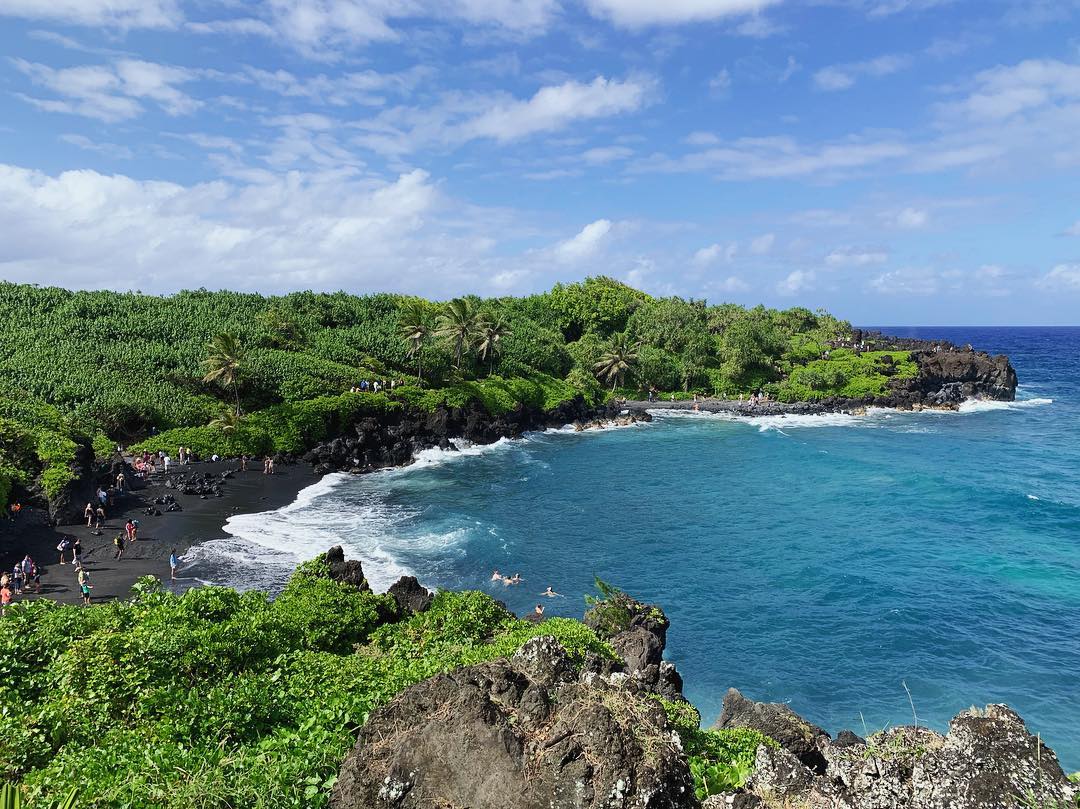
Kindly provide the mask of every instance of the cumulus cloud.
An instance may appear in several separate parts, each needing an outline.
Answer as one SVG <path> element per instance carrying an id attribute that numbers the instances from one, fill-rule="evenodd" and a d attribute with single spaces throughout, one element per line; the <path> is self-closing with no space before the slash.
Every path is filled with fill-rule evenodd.
<path id="1" fill-rule="evenodd" d="M 694 263 L 698 265 L 705 266 L 713 263 L 721 259 L 728 263 L 732 262 L 736 255 L 738 250 L 737 243 L 731 242 L 725 245 L 717 243 L 702 248 L 696 251 L 693 258 Z"/>
<path id="2" fill-rule="evenodd" d="M 173 28 L 183 19 L 178 3 L 173 0 L 46 0 L 0 0 L 0 15 L 53 21 L 70 24 L 122 28 Z"/>
<path id="3" fill-rule="evenodd" d="M 793 296 L 812 289 L 815 279 L 815 273 L 812 271 L 796 270 L 790 273 L 776 285 L 776 290 L 778 294 L 786 296 Z"/>
<path id="4" fill-rule="evenodd" d="M 587 225 L 575 236 L 556 245 L 554 249 L 555 256 L 562 261 L 569 262 L 577 262 L 590 257 L 599 252 L 607 241 L 612 230 L 613 224 L 610 220 L 600 219 Z"/>
<path id="5" fill-rule="evenodd" d="M 80 170 L 53 175 L 0 163 L 0 259 L 7 281 L 46 282 L 77 288 L 114 288 L 164 292 L 200 286 L 268 291 L 303 288 L 372 290 L 381 289 L 458 295 L 463 289 L 491 290 L 490 278 L 507 269 L 505 260 L 495 262 L 489 255 L 488 227 L 507 228 L 497 211 L 473 211 L 444 199 L 425 171 L 411 171 L 391 181 L 364 180 L 339 171 L 320 174 L 293 172 L 249 182 L 218 181 L 186 185 Z"/>
<path id="6" fill-rule="evenodd" d="M 902 268 L 894 271 L 883 273 L 872 279 L 869 285 L 870 289 L 881 294 L 892 295 L 912 295 L 925 296 L 937 293 L 940 287 L 940 280 L 938 275 L 933 269 L 919 268 Z"/>
<path id="7" fill-rule="evenodd" d="M 926 227 L 929 221 L 929 214 L 927 210 L 911 207 L 907 207 L 891 215 L 886 216 L 888 223 L 897 228 L 908 230 L 917 230 Z"/>
<path id="8" fill-rule="evenodd" d="M 677 24 L 715 20 L 758 13 L 771 6 L 779 4 L 780 0 L 666 0 L 662 3 L 655 0 L 585 0 L 586 6 L 594 16 L 610 20 L 617 25 L 634 28 L 659 24 Z"/>
<path id="9" fill-rule="evenodd" d="M 1046 274 L 1037 280 L 1036 284 L 1039 288 L 1050 291 L 1061 291 L 1080 292 L 1080 264 L 1059 264 L 1054 267 Z"/>
<path id="10" fill-rule="evenodd" d="M 961 101 L 946 108 L 948 112 L 965 116 L 979 121 L 999 122 L 1021 113 L 1059 103 L 1080 101 L 1080 66 L 1056 60 L 1026 60 L 1015 65 L 997 67 L 978 73 L 974 80 L 975 90 Z"/>

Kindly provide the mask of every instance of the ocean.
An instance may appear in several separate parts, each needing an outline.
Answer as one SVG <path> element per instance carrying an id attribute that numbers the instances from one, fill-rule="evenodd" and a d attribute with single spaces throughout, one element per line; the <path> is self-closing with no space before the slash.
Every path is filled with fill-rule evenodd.
<path id="1" fill-rule="evenodd" d="M 1015 403 L 972 402 L 956 413 L 871 411 L 868 415 L 740 419 L 687 413 L 658 415 L 652 424 L 586 433 L 554 431 L 455 453 L 430 451 L 410 467 L 362 477 L 329 476 L 278 512 L 232 517 L 226 527 L 232 537 L 194 547 L 184 575 L 241 587 L 280 588 L 295 565 L 337 543 L 362 562 L 377 589 L 410 572 L 430 587 L 486 590 L 522 614 L 542 600 L 549 614 L 580 617 L 596 577 L 664 607 L 672 622 L 666 656 L 677 665 L 706 725 L 716 720 L 726 688 L 737 687 L 752 699 L 782 702 L 833 733 L 848 727 L 861 735 L 912 720 L 944 731 L 950 716 L 972 705 L 1007 702 L 1058 752 L 1066 771 L 1080 769 L 1080 426 L 1080 328 L 887 328 L 892 334 L 943 339 L 1010 356 L 1022 384 Z M 495 568 L 526 580 L 513 588 L 489 582 Z M 562 596 L 543 600 L 537 595 L 550 585 Z"/>

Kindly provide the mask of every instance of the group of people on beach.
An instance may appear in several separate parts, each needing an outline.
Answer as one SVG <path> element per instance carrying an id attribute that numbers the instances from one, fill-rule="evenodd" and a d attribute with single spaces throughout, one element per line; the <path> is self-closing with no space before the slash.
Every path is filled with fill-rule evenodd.
<path id="1" fill-rule="evenodd" d="M 0 615 L 5 614 L 7 607 L 15 597 L 27 593 L 32 586 L 35 593 L 41 593 L 41 573 L 40 569 L 28 553 L 22 560 L 16 563 L 10 572 L 4 571 L 0 576 Z"/>
<path id="2" fill-rule="evenodd" d="M 364 379 L 357 385 L 350 388 L 350 393 L 361 393 L 370 392 L 377 393 L 383 390 L 388 390 L 393 391 L 400 383 L 397 379 L 385 380 L 377 380 L 371 381 Z"/>

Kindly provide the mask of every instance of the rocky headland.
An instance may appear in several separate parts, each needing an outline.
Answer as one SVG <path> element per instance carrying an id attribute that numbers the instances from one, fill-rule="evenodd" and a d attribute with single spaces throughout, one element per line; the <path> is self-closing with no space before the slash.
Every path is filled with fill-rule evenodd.
<path id="1" fill-rule="evenodd" d="M 1055 755 L 1007 705 L 991 705 L 958 713 L 944 735 L 918 725 L 894 727 L 865 738 L 845 730 L 834 737 L 783 705 L 754 702 L 733 688 L 726 694 L 716 730 L 744 729 L 759 734 L 752 767 L 739 787 L 713 792 L 695 774 L 694 730 L 675 718 L 685 711 L 681 677 L 663 657 L 669 623 L 662 609 L 616 592 L 588 610 L 583 620 L 616 652 L 611 659 L 590 654 L 574 658 L 553 636 L 534 637 L 507 659 L 459 668 L 417 683 L 371 714 L 342 766 L 331 798 L 332 809 L 507 809 L 724 809 L 728 807 L 774 809 L 1005 809 L 1009 807 L 1063 808 L 1076 805 L 1080 790 L 1062 771 Z M 405 613 L 427 609 L 426 590 L 414 580 L 403 579 L 391 589 Z M 345 561 L 339 548 L 330 552 L 332 576 L 365 588 L 361 563 Z"/>

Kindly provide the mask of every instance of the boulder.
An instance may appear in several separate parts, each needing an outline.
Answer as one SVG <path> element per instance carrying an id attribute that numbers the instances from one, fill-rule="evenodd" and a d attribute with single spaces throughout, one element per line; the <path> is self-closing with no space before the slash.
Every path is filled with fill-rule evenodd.
<path id="1" fill-rule="evenodd" d="M 736 689 L 732 688 L 725 694 L 721 715 L 714 727 L 718 729 L 743 727 L 757 730 L 775 740 L 805 766 L 816 773 L 824 773 L 826 762 L 820 750 L 821 741 L 828 741 L 829 736 L 823 729 L 806 721 L 785 705 L 777 703 L 760 703 L 747 699 Z"/>
<path id="2" fill-rule="evenodd" d="M 818 740 L 826 765 L 824 774 L 815 774 L 789 751 L 758 747 L 754 774 L 745 787 L 755 794 L 815 809 L 827 807 L 842 809 L 1020 809 L 1027 807 L 1062 807 L 1076 805 L 1080 790 L 1065 777 L 1054 753 L 1028 731 L 1022 719 L 1006 705 L 990 705 L 982 710 L 971 709 L 954 717 L 945 736 L 923 727 L 894 727 L 863 740 L 851 733 L 842 733 L 836 741 Z"/>
<path id="3" fill-rule="evenodd" d="M 416 614 L 424 612 L 430 607 L 434 595 L 420 584 L 414 576 L 402 576 L 387 592 L 397 603 L 399 608 L 404 615 Z"/>
<path id="4" fill-rule="evenodd" d="M 364 574 L 361 562 L 357 560 L 345 560 L 343 547 L 339 546 L 334 546 L 327 551 L 325 558 L 330 572 L 330 576 L 333 580 L 352 585 L 362 592 L 372 592 Z"/>
<path id="5" fill-rule="evenodd" d="M 449 806 L 476 809 L 570 809 L 696 809 L 698 805 L 685 756 L 659 702 L 644 695 L 626 675 L 605 676 L 580 670 L 554 638 L 543 637 L 530 640 L 510 659 L 462 668 L 408 687 L 388 705 L 373 712 L 342 767 L 331 797 L 331 809 L 444 809 Z"/>

